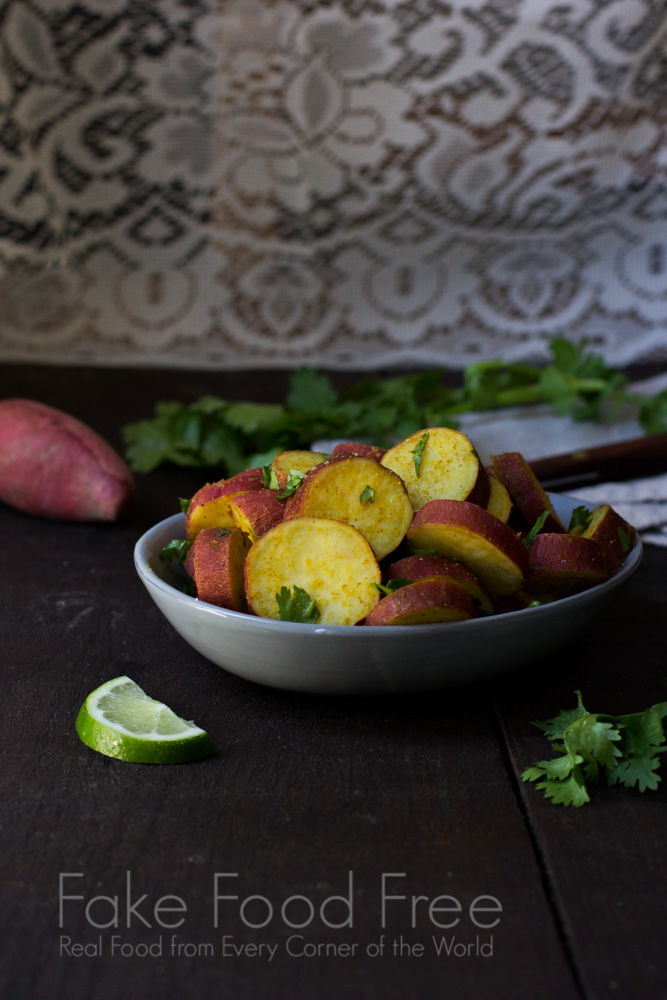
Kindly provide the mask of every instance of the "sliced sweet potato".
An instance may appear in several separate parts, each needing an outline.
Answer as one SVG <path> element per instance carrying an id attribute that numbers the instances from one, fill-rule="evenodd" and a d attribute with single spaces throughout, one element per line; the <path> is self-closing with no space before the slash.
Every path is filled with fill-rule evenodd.
<path id="1" fill-rule="evenodd" d="M 512 511 L 512 500 L 508 491 L 496 474 L 489 474 L 490 495 L 486 507 L 487 511 L 505 523 L 509 521 L 510 515 Z"/>
<path id="2" fill-rule="evenodd" d="M 582 533 L 582 537 L 591 539 L 599 543 L 602 547 L 606 558 L 608 570 L 611 576 L 616 573 L 624 562 L 636 541 L 637 533 L 635 528 L 626 521 L 609 505 L 602 505 L 591 511 L 591 519 L 587 526 Z"/>
<path id="3" fill-rule="evenodd" d="M 332 457 L 349 454 L 372 458 L 380 462 L 386 450 L 378 446 L 357 442 L 342 442 L 334 446 L 332 453 Z"/>
<path id="4" fill-rule="evenodd" d="M 525 589 L 534 594 L 562 597 L 582 591 L 602 582 L 609 577 L 605 555 L 601 545 L 594 540 L 570 534 L 556 533 L 542 533 L 537 535 L 529 551 L 529 571 Z"/>
<path id="5" fill-rule="evenodd" d="M 533 526 L 538 519 L 547 510 L 548 515 L 542 530 L 548 533 L 567 531 L 554 510 L 550 500 L 527 462 L 519 452 L 507 452 L 491 457 L 492 464 L 498 476 L 525 519 L 529 527 Z"/>
<path id="6" fill-rule="evenodd" d="M 527 549 L 507 525 L 477 505 L 465 501 L 449 500 L 432 500 L 418 511 L 407 534 L 409 544 L 415 548 L 435 548 L 440 555 L 463 563 L 477 578 L 480 584 L 491 600 L 496 600 L 511 594 L 523 585 L 528 566 Z"/>
<path id="7" fill-rule="evenodd" d="M 414 509 L 418 510 L 432 499 L 450 499 L 463 500 L 485 506 L 489 498 L 490 487 L 487 473 L 469 439 L 461 432 L 444 427 L 431 427 L 414 433 L 388 450 L 381 460 L 381 464 L 399 475 L 404 482 Z"/>
<path id="8" fill-rule="evenodd" d="M 74 417 L 48 405 L 25 399 L 6 399 L 0 402 L 0 500 L 30 514 L 50 519 L 84 521 L 113 521 L 130 505 L 134 492 L 134 480 L 126 464 L 110 445 L 88 426 Z"/>
<path id="9" fill-rule="evenodd" d="M 279 524 L 258 538 L 251 548 L 245 563 L 246 593 L 250 611 L 261 617 L 276 619 L 280 617 L 276 595 L 284 589 L 301 588 L 316 605 L 319 615 L 316 623 L 331 625 L 353 625 L 365 617 L 378 601 L 380 595 L 374 584 L 381 582 L 380 568 L 369 544 L 360 532 L 352 526 L 335 520 L 312 517 L 299 517 Z"/>
<path id="10" fill-rule="evenodd" d="M 465 620 L 475 617 L 475 606 L 470 596 L 463 586 L 451 580 L 428 578 L 411 583 L 382 598 L 366 617 L 364 624 L 368 626 L 379 626 L 414 625 Z"/>
<path id="11" fill-rule="evenodd" d="M 283 473 L 286 477 L 292 469 L 304 473 L 311 468 L 321 463 L 330 457 L 328 454 L 306 450 L 288 450 L 280 453 L 276 456 L 271 464 L 275 471 L 279 474 Z"/>
<path id="12" fill-rule="evenodd" d="M 244 563 L 250 544 L 242 531 L 238 528 L 229 532 L 225 529 L 207 528 L 200 531 L 195 539 L 186 559 L 194 580 L 198 599 L 214 605 L 237 611 L 247 611 L 244 589 Z"/>
<path id="13" fill-rule="evenodd" d="M 331 518 L 350 524 L 359 530 L 369 542 L 378 560 L 382 559 L 400 544 L 412 520 L 413 510 L 404 485 L 396 474 L 370 457 L 344 455 L 330 460 L 310 469 L 296 491 L 288 500 L 285 512 L 285 521 L 302 516 Z"/>
<path id="14" fill-rule="evenodd" d="M 194 539 L 201 530 L 212 527 L 233 529 L 235 524 L 229 505 L 230 500 L 244 493 L 264 489 L 264 471 L 259 467 L 243 471 L 228 479 L 206 484 L 197 491 L 191 499 L 185 517 L 186 534 L 189 539 Z"/>
<path id="15" fill-rule="evenodd" d="M 251 542 L 282 521 L 285 508 L 285 501 L 278 498 L 274 490 L 264 489 L 240 494 L 229 500 L 229 508 L 234 522 L 248 537 Z"/>
<path id="16" fill-rule="evenodd" d="M 406 579 L 412 581 L 428 578 L 438 578 L 457 583 L 463 586 L 471 597 L 479 614 L 484 616 L 494 614 L 493 606 L 488 596 L 484 591 L 473 573 L 461 563 L 436 555 L 413 555 L 400 559 L 391 565 L 386 574 L 386 580 L 397 579 Z"/>

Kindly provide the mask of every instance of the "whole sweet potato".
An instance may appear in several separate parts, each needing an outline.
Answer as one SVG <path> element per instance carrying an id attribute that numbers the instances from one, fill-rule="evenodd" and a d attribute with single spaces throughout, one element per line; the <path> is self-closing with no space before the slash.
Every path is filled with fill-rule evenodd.
<path id="1" fill-rule="evenodd" d="M 0 401 L 0 500 L 30 514 L 53 519 L 83 521 L 113 521 L 130 501 L 134 490 L 133 477 L 126 464 L 113 448 L 88 426 L 62 411 L 41 403 L 24 399 L 7 399 Z"/>

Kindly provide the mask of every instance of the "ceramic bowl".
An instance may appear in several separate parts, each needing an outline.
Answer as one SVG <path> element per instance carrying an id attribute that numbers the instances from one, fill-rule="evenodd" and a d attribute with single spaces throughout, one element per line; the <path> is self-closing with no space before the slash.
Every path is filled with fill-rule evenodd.
<path id="1" fill-rule="evenodd" d="M 620 571 L 614 577 L 586 591 L 549 604 L 492 617 L 432 625 L 379 627 L 321 626 L 275 621 L 222 609 L 185 595 L 181 589 L 185 580 L 182 569 L 160 559 L 159 553 L 171 538 L 185 537 L 183 515 L 177 514 L 156 524 L 141 537 L 135 547 L 135 568 L 152 598 L 176 631 L 208 660 L 243 678 L 269 686 L 302 692 L 342 695 L 421 691 L 488 678 L 552 655 L 574 641 L 593 622 L 614 593 L 638 567 L 643 551 L 638 540 Z M 594 506 L 573 498 L 551 494 L 552 503 L 566 524 L 575 505 Z"/>

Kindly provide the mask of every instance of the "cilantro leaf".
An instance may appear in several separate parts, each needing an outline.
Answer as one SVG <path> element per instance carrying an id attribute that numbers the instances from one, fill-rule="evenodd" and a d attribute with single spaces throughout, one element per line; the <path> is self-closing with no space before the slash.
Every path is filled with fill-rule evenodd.
<path id="1" fill-rule="evenodd" d="M 622 784 L 628 787 L 638 787 L 640 792 L 644 792 L 647 788 L 651 790 L 656 790 L 661 778 L 656 772 L 660 763 L 659 758 L 653 754 L 646 754 L 641 756 L 635 756 L 625 761 L 620 762 L 608 778 L 609 785 Z"/>
<path id="2" fill-rule="evenodd" d="M 327 375 L 319 374 L 309 367 L 301 367 L 292 376 L 290 389 L 286 401 L 288 409 L 295 412 L 310 413 L 329 409 L 337 403 L 337 395 Z"/>
<path id="3" fill-rule="evenodd" d="M 565 732 L 570 724 L 588 714 L 583 705 L 581 691 L 576 691 L 578 699 L 578 704 L 576 708 L 571 710 L 562 710 L 555 718 L 541 722 L 535 722 L 534 725 L 543 730 L 546 736 L 550 740 L 558 740 L 563 739 Z"/>
<path id="4" fill-rule="evenodd" d="M 301 483 L 306 473 L 291 468 L 288 473 L 288 477 L 284 488 L 278 493 L 276 495 L 278 499 L 284 499 L 293 495 Z"/>
<path id="5" fill-rule="evenodd" d="M 164 561 L 173 561 L 184 562 L 186 555 L 193 543 L 193 540 L 181 539 L 172 539 L 159 553 L 160 558 Z"/>
<path id="6" fill-rule="evenodd" d="M 646 434 L 653 434 L 667 431 L 667 388 L 653 396 L 645 396 L 636 394 L 630 398 L 639 407 L 638 419 L 643 429 Z"/>
<path id="7" fill-rule="evenodd" d="M 311 599 L 305 590 L 297 586 L 290 588 L 283 586 L 275 596 L 279 611 L 279 620 L 310 624 L 314 624 L 320 617 L 320 612 L 315 601 Z"/>
<path id="8" fill-rule="evenodd" d="M 623 527 L 622 525 L 619 525 L 617 530 L 623 553 L 627 553 L 632 547 L 632 531 Z"/>
<path id="9" fill-rule="evenodd" d="M 554 804 L 571 805 L 578 808 L 589 802 L 590 798 L 583 777 L 580 772 L 574 772 L 567 780 L 547 779 L 535 785 L 537 789 L 544 791 L 545 797 L 551 800 Z"/>
<path id="10" fill-rule="evenodd" d="M 270 430 L 277 426 L 281 426 L 285 412 L 284 408 L 279 405 L 245 402 L 229 404 L 225 412 L 225 420 L 232 427 L 242 431 L 247 434 Z"/>
<path id="11" fill-rule="evenodd" d="M 570 724 L 564 734 L 564 741 L 569 748 L 582 754 L 585 760 L 600 764 L 611 770 L 616 766 L 616 758 L 621 756 L 621 751 L 614 743 L 621 740 L 621 734 L 612 722 L 602 721 L 598 715 L 588 713 Z"/>
<path id="12" fill-rule="evenodd" d="M 279 489 L 280 487 L 276 471 L 272 465 L 266 465 L 262 467 L 264 483 L 265 488 L 270 489 Z"/>
<path id="13" fill-rule="evenodd" d="M 415 458 L 413 458 L 415 470 L 417 477 L 420 477 L 421 466 L 423 457 L 423 453 L 429 438 L 429 433 L 425 432 L 421 437 L 415 448 L 409 450 Z"/>
<path id="14" fill-rule="evenodd" d="M 427 547 L 425 548 L 414 548 L 410 550 L 412 555 L 438 555 L 438 549 L 434 547 Z"/>
<path id="15" fill-rule="evenodd" d="M 523 538 L 523 542 L 526 548 L 530 548 L 534 543 L 536 536 L 541 530 L 550 513 L 550 510 L 545 510 L 539 516 L 530 530 Z"/>
<path id="16" fill-rule="evenodd" d="M 372 586 L 376 588 L 383 596 L 388 596 L 414 581 L 404 578 L 390 578 L 385 585 L 373 582 Z"/>
<path id="17" fill-rule="evenodd" d="M 590 523 L 592 518 L 591 512 L 585 507 L 580 505 L 574 508 L 572 512 L 567 532 L 572 533 L 574 529 L 579 528 L 586 530 Z"/>
<path id="18" fill-rule="evenodd" d="M 659 703 L 642 712 L 617 717 L 586 712 L 579 690 L 577 709 L 562 712 L 554 719 L 535 724 L 543 730 L 549 739 L 563 741 L 553 744 L 560 756 L 551 761 L 540 761 L 522 773 L 522 780 L 540 782 L 536 787 L 555 803 L 581 805 L 590 800 L 585 783 L 595 781 L 601 771 L 605 772 L 609 786 L 621 784 L 631 788 L 637 786 L 642 793 L 647 789 L 655 790 L 661 779 L 657 772 L 660 760 L 659 755 L 667 750 L 662 720 L 667 714 L 667 703 Z"/>
<path id="19" fill-rule="evenodd" d="M 370 503 L 374 503 L 375 496 L 373 488 L 369 485 L 366 485 L 362 492 L 359 496 L 359 500 L 362 505 Z"/>
<path id="20" fill-rule="evenodd" d="M 181 510 L 184 514 L 187 514 L 190 504 L 190 499 L 183 498 L 179 498 L 179 503 Z"/>

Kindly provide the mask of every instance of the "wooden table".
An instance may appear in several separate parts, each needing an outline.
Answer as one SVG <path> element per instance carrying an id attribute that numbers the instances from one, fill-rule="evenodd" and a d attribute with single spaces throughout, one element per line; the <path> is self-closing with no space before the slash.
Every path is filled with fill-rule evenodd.
<path id="1" fill-rule="evenodd" d="M 76 525 L 36 520 L 4 506 L 0 509 L 3 557 L 2 964 L 0 995 L 15 1000 L 166 1000 L 228 998 L 434 998 L 488 1000 L 666 997 L 667 797 L 664 784 L 656 793 L 598 787 L 592 804 L 578 810 L 553 806 L 517 776 L 549 748 L 532 723 L 573 704 L 579 686 L 589 709 L 621 714 L 666 698 L 667 551 L 647 547 L 643 564 L 600 627 L 559 658 L 544 660 L 499 680 L 435 694 L 349 700 L 305 696 L 252 685 L 213 667 L 180 639 L 153 605 L 135 574 L 131 555 L 137 535 L 200 485 L 201 473 L 171 469 L 140 477 L 133 514 L 117 525 Z M 154 401 L 213 392 L 229 398 L 282 399 L 286 373 L 217 374 L 6 366 L 0 375 L 0 396 L 27 396 L 68 409 L 120 447 L 120 425 L 151 414 Z M 220 750 L 216 757 L 190 765 L 163 767 L 119 763 L 90 751 L 78 740 L 73 723 L 83 699 L 97 685 L 122 672 L 208 730 Z"/>

